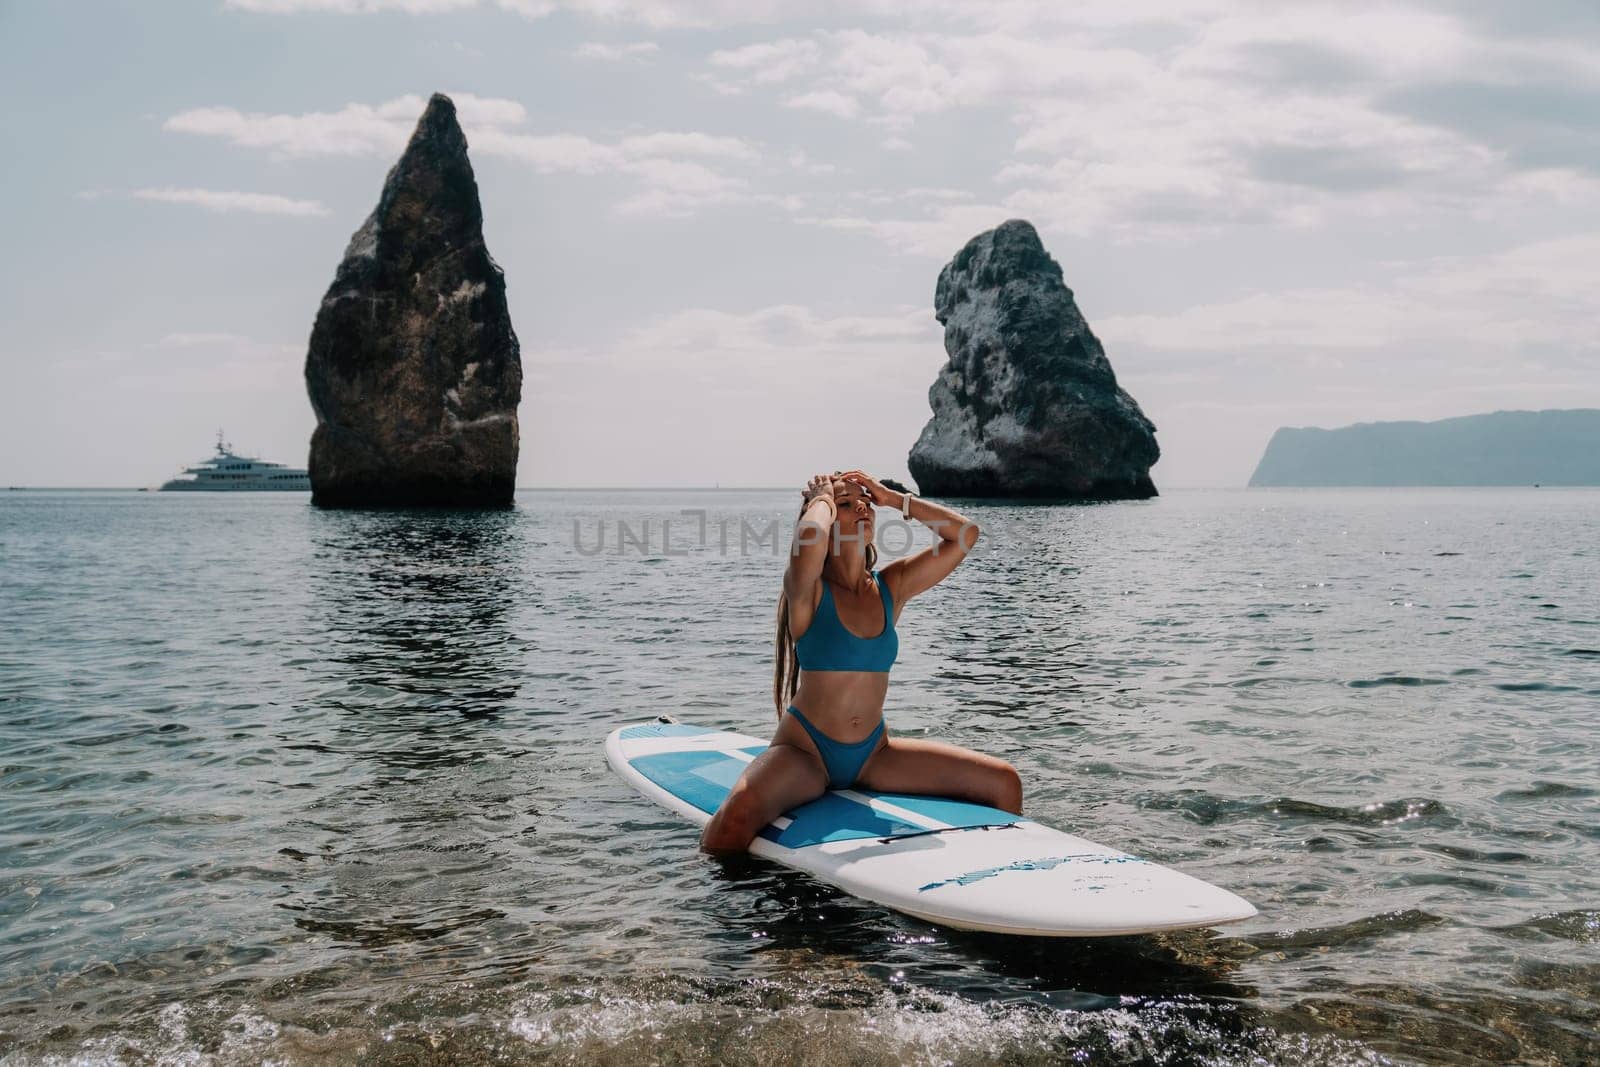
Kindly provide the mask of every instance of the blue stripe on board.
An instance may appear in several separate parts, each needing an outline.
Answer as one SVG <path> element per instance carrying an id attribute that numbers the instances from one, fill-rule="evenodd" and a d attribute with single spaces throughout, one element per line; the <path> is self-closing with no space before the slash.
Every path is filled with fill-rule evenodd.
<path id="1" fill-rule="evenodd" d="M 652 723 L 625 727 L 619 736 L 625 740 L 653 737 L 694 736 L 715 732 L 705 727 L 675 723 Z"/>
<path id="2" fill-rule="evenodd" d="M 668 752 L 636 757 L 628 762 L 647 778 L 669 792 L 708 814 L 715 813 L 746 764 L 717 750 Z"/>
<path id="3" fill-rule="evenodd" d="M 925 892 L 949 885 L 966 886 L 1008 872 L 1037 871 L 1049 871 L 1060 865 L 1071 862 L 1109 864 L 1121 864 L 1125 863 L 1142 864 L 1150 861 L 1130 855 L 1107 855 L 1099 853 L 1080 853 L 1062 856 L 1020 861 L 1006 865 L 972 871 L 956 877 L 920 886 L 918 892 Z M 1093 885 L 1085 887 L 1092 891 L 1101 887 Z"/>
<path id="4" fill-rule="evenodd" d="M 769 825 L 760 836 L 790 848 L 800 848 L 832 841 L 909 836 L 928 832 L 930 828 L 878 812 L 862 803 L 831 792 L 786 813 L 792 822 L 782 830 Z M 707 814 L 715 812 L 746 765 L 744 761 L 714 750 L 686 751 L 650 754 L 632 759 L 630 764 L 649 780 Z M 1019 817 L 1000 810 L 944 798 L 896 794 L 881 794 L 859 789 L 861 795 L 891 803 L 955 829 L 1020 822 Z M 739 750 L 752 756 L 759 755 L 767 747 L 763 745 Z"/>
<path id="5" fill-rule="evenodd" d="M 972 827 L 1007 824 L 1024 821 L 1022 817 L 1002 810 L 946 797 L 881 793 L 866 793 L 874 798 L 903 808 L 918 815 L 940 821 L 954 827 Z"/>
<path id="6" fill-rule="evenodd" d="M 789 848 L 801 848 L 833 841 L 873 838 L 895 837 L 926 832 L 927 828 L 882 815 L 864 804 L 830 792 L 787 813 L 793 822 L 780 831 L 771 825 L 761 832 L 763 837 Z"/>

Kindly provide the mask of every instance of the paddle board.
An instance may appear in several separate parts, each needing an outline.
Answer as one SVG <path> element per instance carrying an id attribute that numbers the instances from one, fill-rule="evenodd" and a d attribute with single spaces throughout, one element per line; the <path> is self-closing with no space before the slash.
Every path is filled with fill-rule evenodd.
<path id="1" fill-rule="evenodd" d="M 1004 811 L 948 798 L 834 789 L 774 820 L 750 845 L 751 854 L 800 870 L 856 896 L 926 921 L 962 929 L 1037 936 L 1079 937 L 1133 934 L 1234 923 L 1255 916 L 1256 908 L 1237 895 L 1184 873 Z M 664 719 L 616 728 L 605 741 L 606 757 L 614 770 L 646 797 L 701 826 L 711 818 L 746 765 L 768 746 L 758 738 Z"/>

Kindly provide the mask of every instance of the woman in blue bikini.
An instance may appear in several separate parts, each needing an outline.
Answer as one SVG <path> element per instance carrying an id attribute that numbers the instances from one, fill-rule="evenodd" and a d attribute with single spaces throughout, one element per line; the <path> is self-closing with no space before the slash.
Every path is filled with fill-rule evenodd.
<path id="1" fill-rule="evenodd" d="M 882 717 L 889 671 L 899 649 L 894 620 L 902 604 L 948 576 L 977 541 L 978 527 L 960 514 L 914 495 L 894 492 L 859 470 L 814 476 L 806 490 L 778 609 L 774 697 L 780 720 L 769 748 L 750 762 L 702 833 L 702 848 L 711 853 L 741 852 L 773 818 L 831 789 L 856 785 L 876 791 L 953 796 L 1021 814 L 1021 784 L 1015 769 L 1003 760 L 944 743 L 888 736 Z M 893 508 L 932 527 L 941 540 L 915 554 L 876 568 L 874 505 Z"/>

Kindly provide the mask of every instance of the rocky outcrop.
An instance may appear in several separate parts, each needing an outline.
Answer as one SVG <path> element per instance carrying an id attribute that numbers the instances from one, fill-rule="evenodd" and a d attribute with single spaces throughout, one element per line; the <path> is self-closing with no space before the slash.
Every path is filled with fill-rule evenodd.
<path id="1" fill-rule="evenodd" d="M 517 412 L 522 380 L 519 345 L 510 320 L 503 274 L 485 248 L 478 191 L 452 101 L 435 93 L 401 157 L 388 174 L 377 206 L 351 240 L 316 317 L 305 365 L 307 389 L 318 423 L 311 440 L 309 466 L 314 503 L 327 506 L 496 506 L 512 502 L 519 446 Z"/>
<path id="2" fill-rule="evenodd" d="M 1147 498 L 1157 494 L 1148 471 L 1160 456 L 1153 425 L 1118 383 L 1100 344 L 1081 315 L 1054 259 L 1046 252 L 1033 226 L 1024 220 L 1011 220 L 970 240 L 940 273 L 935 294 L 936 317 L 944 326 L 948 360 L 928 392 L 933 414 L 910 453 L 908 467 L 923 494 L 945 496 L 1093 499 Z"/>

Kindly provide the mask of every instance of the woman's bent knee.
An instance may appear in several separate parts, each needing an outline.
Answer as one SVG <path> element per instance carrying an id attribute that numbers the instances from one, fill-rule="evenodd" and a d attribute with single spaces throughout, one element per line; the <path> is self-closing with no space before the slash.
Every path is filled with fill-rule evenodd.
<path id="1" fill-rule="evenodd" d="M 775 744 L 753 762 L 736 783 L 702 833 L 701 846 L 706 852 L 725 853 L 745 851 L 772 818 L 787 808 L 821 794 L 826 787 L 825 774 L 808 754 L 790 745 Z"/>
<path id="2" fill-rule="evenodd" d="M 1022 782 L 1019 774 L 1011 764 L 1005 763 L 997 770 L 996 781 L 996 798 L 994 806 L 1014 814 L 1022 814 Z"/>
<path id="3" fill-rule="evenodd" d="M 762 828 L 754 800 L 748 791 L 738 791 L 731 794 L 706 826 L 701 839 L 701 850 L 715 854 L 745 852 Z"/>

